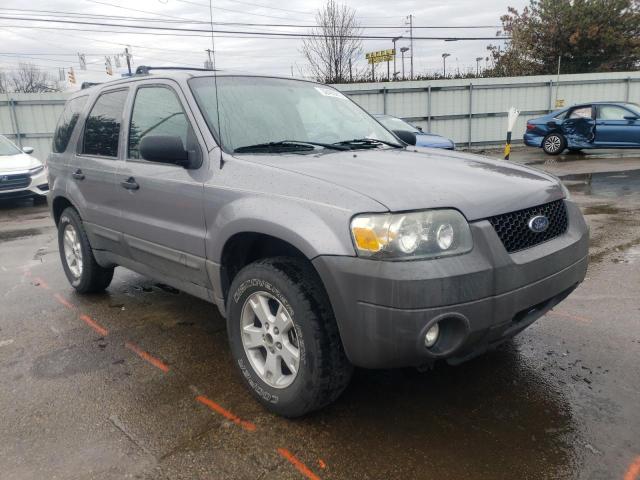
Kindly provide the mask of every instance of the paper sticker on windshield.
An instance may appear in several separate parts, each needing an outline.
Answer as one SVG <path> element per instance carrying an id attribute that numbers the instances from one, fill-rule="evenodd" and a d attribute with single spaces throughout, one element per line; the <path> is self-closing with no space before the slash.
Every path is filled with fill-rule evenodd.
<path id="1" fill-rule="evenodd" d="M 338 98 L 343 99 L 347 99 L 344 95 L 337 91 L 331 89 L 318 87 L 314 87 L 318 92 L 325 96 Z"/>

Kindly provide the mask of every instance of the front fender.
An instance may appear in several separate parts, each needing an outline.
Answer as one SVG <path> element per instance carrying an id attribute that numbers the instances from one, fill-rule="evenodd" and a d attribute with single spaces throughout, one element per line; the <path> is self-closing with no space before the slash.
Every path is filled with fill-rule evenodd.
<path id="1" fill-rule="evenodd" d="M 349 229 L 350 211 L 323 204 L 303 201 L 296 203 L 290 198 L 253 196 L 238 199 L 224 205 L 211 220 L 207 222 L 207 258 L 216 263 L 220 263 L 224 246 L 233 235 L 246 232 L 266 234 L 287 242 L 302 252 L 309 260 L 319 255 L 341 255 L 354 256 L 355 252 L 350 237 Z"/>

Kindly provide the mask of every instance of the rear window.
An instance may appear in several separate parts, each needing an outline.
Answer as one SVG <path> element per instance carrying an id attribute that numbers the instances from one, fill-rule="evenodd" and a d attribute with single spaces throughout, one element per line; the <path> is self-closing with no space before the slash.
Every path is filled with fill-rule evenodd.
<path id="1" fill-rule="evenodd" d="M 65 151 L 67 147 L 80 114 L 87 100 L 88 96 L 85 95 L 71 99 L 66 104 L 57 124 L 53 141 L 53 151 L 57 153 L 61 153 Z"/>
<path id="2" fill-rule="evenodd" d="M 128 93 L 128 89 L 103 93 L 97 100 L 87 118 L 85 126 L 82 154 L 110 157 L 117 157 L 121 124 L 124 105 L 126 101 Z"/>

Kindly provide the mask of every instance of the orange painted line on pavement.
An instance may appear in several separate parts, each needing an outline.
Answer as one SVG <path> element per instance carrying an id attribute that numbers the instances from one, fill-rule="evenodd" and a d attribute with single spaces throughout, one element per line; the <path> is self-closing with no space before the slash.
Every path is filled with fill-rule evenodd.
<path id="1" fill-rule="evenodd" d="M 559 312 L 553 310 L 549 312 L 550 314 L 570 319 L 575 320 L 582 322 L 591 323 L 591 320 L 587 318 L 574 315 L 562 312 Z"/>
<path id="2" fill-rule="evenodd" d="M 632 463 L 629 467 L 626 473 L 625 472 L 624 480 L 636 480 L 640 479 L 640 456 L 638 456 Z"/>
<path id="3" fill-rule="evenodd" d="M 39 286 L 47 290 L 51 289 L 50 288 L 48 284 L 40 277 L 36 277 L 34 280 L 39 284 L 36 286 Z"/>
<path id="4" fill-rule="evenodd" d="M 69 309 L 74 310 L 76 307 L 58 293 L 54 293 L 54 297 L 58 302 L 64 306 Z"/>
<path id="5" fill-rule="evenodd" d="M 125 342 L 126 347 L 131 350 L 135 353 L 141 358 L 165 373 L 169 372 L 169 367 L 163 362 L 150 354 L 131 342 Z"/>
<path id="6" fill-rule="evenodd" d="M 107 336 L 108 334 L 108 330 L 99 324 L 89 316 L 85 314 L 81 314 L 83 315 L 80 315 L 80 319 L 93 329 L 95 331 L 99 334 L 103 336 Z"/>
<path id="7" fill-rule="evenodd" d="M 219 414 L 248 431 L 252 432 L 256 430 L 256 425 L 250 422 L 243 420 L 239 417 L 223 407 L 217 403 L 202 395 L 196 397 L 197 401 Z"/>
<path id="8" fill-rule="evenodd" d="M 320 480 L 320 478 L 313 472 L 302 462 L 296 457 L 288 450 L 283 448 L 278 448 L 277 450 L 279 454 L 293 465 L 302 475 L 311 480 Z"/>

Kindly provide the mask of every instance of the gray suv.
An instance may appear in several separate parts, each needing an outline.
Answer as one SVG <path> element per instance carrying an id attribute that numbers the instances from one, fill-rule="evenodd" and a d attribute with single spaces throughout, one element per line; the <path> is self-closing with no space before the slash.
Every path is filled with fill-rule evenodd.
<path id="1" fill-rule="evenodd" d="M 110 285 L 116 265 L 125 267 L 215 304 L 226 319 L 232 357 L 247 387 L 267 409 L 292 418 L 328 405 L 345 389 L 355 366 L 368 368 L 425 367 L 442 358 L 452 364 L 463 362 L 513 337 L 564 299 L 584 279 L 588 261 L 588 229 L 579 210 L 557 178 L 534 169 L 463 153 L 410 147 L 340 92 L 322 84 L 285 78 L 196 71 L 168 71 L 152 73 L 146 67 L 133 77 L 81 90 L 69 100 L 58 124 L 49 161 L 50 205 L 58 230 L 62 266 L 72 286 L 80 293 L 101 291 Z"/>

